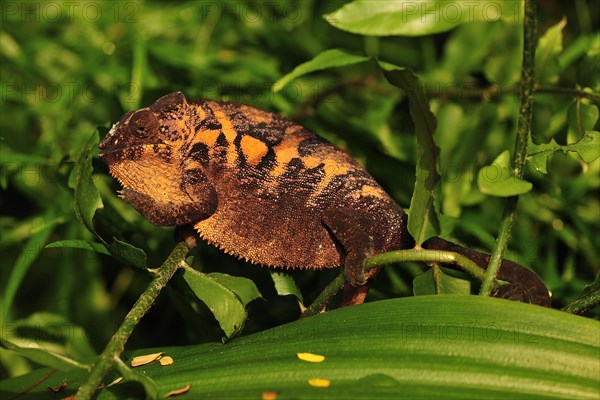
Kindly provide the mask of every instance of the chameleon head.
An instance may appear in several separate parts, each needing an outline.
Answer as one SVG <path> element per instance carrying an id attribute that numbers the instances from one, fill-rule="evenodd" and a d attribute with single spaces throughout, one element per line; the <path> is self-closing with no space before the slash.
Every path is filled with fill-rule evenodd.
<path id="1" fill-rule="evenodd" d="M 177 184 L 180 180 L 181 171 L 179 167 L 180 155 L 180 149 L 190 131 L 187 115 L 189 105 L 182 92 L 176 92 L 164 96 L 148 107 L 126 113 L 112 128 L 98 146 L 100 150 L 99 156 L 109 167 L 110 173 L 127 189 L 131 189 L 157 199 L 179 191 Z"/>

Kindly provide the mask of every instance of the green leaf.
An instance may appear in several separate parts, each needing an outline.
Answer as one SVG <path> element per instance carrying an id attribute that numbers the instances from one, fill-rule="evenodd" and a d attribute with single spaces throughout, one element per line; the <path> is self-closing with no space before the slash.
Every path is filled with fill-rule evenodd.
<path id="1" fill-rule="evenodd" d="M 66 356 L 47 350 L 42 349 L 35 346 L 31 347 L 22 347 L 15 344 L 10 341 L 0 337 L 0 344 L 5 348 L 13 351 L 39 364 L 62 370 L 68 370 L 73 368 L 77 368 L 86 370 L 90 370 L 91 366 L 79 362 Z"/>
<path id="2" fill-rule="evenodd" d="M 415 187 L 411 201 L 408 225 L 408 230 L 414 238 L 418 246 L 431 237 L 438 236 L 441 231 L 439 219 L 440 177 L 437 167 L 439 149 L 434 140 L 434 133 L 436 129 L 436 118 L 430 110 L 422 84 L 412 71 L 386 63 L 379 62 L 388 81 L 403 90 L 409 98 L 410 113 L 414 123 L 417 143 L 417 163 Z"/>
<path id="3" fill-rule="evenodd" d="M 135 350 L 131 356 L 163 351 L 174 359 L 174 364 L 166 367 L 153 363 L 139 368 L 140 372 L 154 380 L 162 397 L 170 390 L 192 385 L 185 398 L 260 398 L 263 392 L 276 391 L 278 399 L 397 399 L 401 398 L 420 399 L 539 399 L 562 398 L 596 399 L 600 383 L 600 366 L 598 362 L 600 322 L 551 309 L 488 297 L 455 295 L 451 296 L 421 296 L 373 302 L 332 311 L 234 340 L 224 344 L 212 343 L 188 346 Z M 74 371 L 70 373 L 57 372 L 41 385 L 32 386 L 41 377 L 38 372 L 0 382 L 0 391 L 11 396 L 26 387 L 33 387 L 30 395 L 46 394 L 46 387 L 66 382 L 80 382 L 86 373 Z M 310 363 L 297 359 L 297 352 L 309 352 L 326 356 L 322 363 Z M 329 388 L 310 387 L 308 380 L 312 378 L 323 378 L 331 381 Z M 110 396 L 121 385 L 115 385 L 101 390 Z"/>
<path id="4" fill-rule="evenodd" d="M 236 293 L 216 279 L 208 275 L 188 267 L 184 269 L 183 277 L 186 281 L 192 290 L 201 301 L 206 304 L 219 323 L 227 338 L 229 338 L 241 331 L 246 319 L 247 315 L 244 307 L 244 303 Z"/>
<path id="5" fill-rule="evenodd" d="M 291 275 L 286 273 L 280 272 L 271 271 L 270 275 L 273 281 L 276 291 L 279 296 L 283 296 L 292 295 L 296 297 L 301 306 L 303 306 L 303 297 L 301 292 L 299 288 Z"/>
<path id="6" fill-rule="evenodd" d="M 64 369 L 73 367 L 86 368 L 85 361 L 93 358 L 96 354 L 90 343 L 84 330 L 79 326 L 71 322 L 62 316 L 46 312 L 37 312 L 24 319 L 3 323 L 2 339 L 6 340 L 5 346 L 43 365 Z"/>
<path id="7" fill-rule="evenodd" d="M 553 138 L 550 143 L 537 145 L 530 142 L 528 149 L 528 162 L 536 171 L 547 174 L 547 164 L 550 157 L 555 151 L 562 150 L 565 154 L 568 152 L 577 152 L 584 162 L 589 163 L 600 157 L 600 133 L 596 131 L 587 131 L 582 139 L 575 143 L 563 146 L 558 144 Z"/>
<path id="8" fill-rule="evenodd" d="M 142 385 L 146 394 L 148 399 L 158 399 L 158 388 L 152 378 L 147 376 L 140 371 L 136 369 L 131 368 L 127 365 L 119 358 L 115 364 L 116 368 L 124 379 L 127 380 L 137 382 Z"/>
<path id="9" fill-rule="evenodd" d="M 471 284 L 469 280 L 464 279 L 452 276 L 449 269 L 438 267 L 436 268 L 430 268 L 426 271 L 416 276 L 413 280 L 413 292 L 415 296 L 438 294 L 458 294 L 469 295 L 471 292 Z"/>
<path id="10" fill-rule="evenodd" d="M 577 142 L 573 144 L 569 145 L 563 147 L 563 150 L 566 154 L 566 151 L 574 151 L 579 154 L 583 161 L 590 163 L 600 157 L 600 132 L 596 131 L 586 131 L 583 138 Z"/>
<path id="11" fill-rule="evenodd" d="M 73 169 L 69 178 L 69 187 L 74 188 L 75 204 L 75 209 L 78 219 L 96 236 L 98 236 L 95 231 L 92 220 L 97 209 L 103 208 L 103 204 L 98 191 L 92 179 L 92 156 L 97 150 L 97 146 L 99 142 L 99 133 L 97 129 L 90 137 L 86 143 Z"/>
<path id="12" fill-rule="evenodd" d="M 536 51 L 536 58 L 535 62 L 536 68 L 536 80 L 541 85 L 554 83 L 558 82 L 559 76 L 561 69 L 559 62 L 559 56 L 563 50 L 563 39 L 562 32 L 567 23 L 566 17 L 563 17 L 558 23 L 548 29 L 544 35 L 540 39 Z"/>
<path id="13" fill-rule="evenodd" d="M 510 165 L 510 153 L 507 149 L 497 157 L 492 164 L 484 167 L 479 171 L 477 179 L 478 186 L 481 192 L 492 196 L 505 197 L 513 196 L 523 194 L 529 192 L 532 188 L 532 184 L 515 176 Z"/>
<path id="14" fill-rule="evenodd" d="M 236 294 L 244 306 L 254 300 L 263 297 L 253 281 L 247 278 L 234 276 L 222 273 L 215 272 L 207 274 L 207 276 L 222 284 Z"/>
<path id="15" fill-rule="evenodd" d="M 475 2 L 470 1 L 442 0 L 406 0 L 388 1 L 356 0 L 346 4 L 337 10 L 323 16 L 328 23 L 341 30 L 363 35 L 382 36 L 400 35 L 405 36 L 421 36 L 448 31 L 462 24 L 477 22 L 492 22 L 500 20 L 515 22 L 522 21 L 523 4 L 521 0 L 511 0 L 497 1 L 483 0 Z"/>
<path id="16" fill-rule="evenodd" d="M 90 242 L 83 240 L 60 240 L 48 244 L 44 248 L 74 248 L 88 250 L 97 252 L 102 254 L 109 255 L 111 254 L 104 245 L 96 242 Z"/>
<path id="17" fill-rule="evenodd" d="M 276 93 L 283 89 L 288 83 L 301 76 L 317 71 L 356 64 L 368 61 L 370 57 L 358 54 L 353 54 L 341 49 L 331 49 L 322 52 L 309 61 L 303 63 L 297 66 L 289 73 L 285 75 L 273 84 L 272 90 Z"/>
<path id="18" fill-rule="evenodd" d="M 75 368 L 90 369 L 85 361 L 93 358 L 96 354 L 89 342 L 83 329 L 69 321 L 62 316 L 45 312 L 40 312 L 31 315 L 25 319 L 3 323 L 2 335 L 0 342 L 4 347 L 43 365 L 64 370 Z"/>
<path id="19" fill-rule="evenodd" d="M 143 250 L 125 242 L 119 240 L 113 237 L 113 242 L 107 247 L 111 254 L 121 259 L 125 262 L 135 267 L 143 269 L 147 269 L 147 255 Z"/>

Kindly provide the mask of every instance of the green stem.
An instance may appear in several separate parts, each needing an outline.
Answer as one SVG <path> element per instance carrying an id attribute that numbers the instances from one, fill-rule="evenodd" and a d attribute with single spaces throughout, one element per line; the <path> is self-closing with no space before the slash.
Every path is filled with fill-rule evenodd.
<path id="1" fill-rule="evenodd" d="M 336 293 L 343 287 L 347 280 L 344 273 L 342 271 L 332 282 L 331 281 L 307 309 L 303 312 L 300 318 L 303 318 L 315 315 L 321 312 L 321 311 L 331 300 Z"/>
<path id="2" fill-rule="evenodd" d="M 582 314 L 596 307 L 600 306 L 600 290 L 589 295 L 579 299 L 562 308 L 562 312 L 563 311 L 574 314 Z"/>
<path id="3" fill-rule="evenodd" d="M 407 262 L 418 262 L 446 264 L 451 264 L 456 265 L 472 276 L 480 280 L 484 279 L 484 270 L 471 260 L 463 255 L 453 252 L 437 250 L 420 250 L 411 249 L 407 250 L 400 250 L 383 253 L 372 256 L 367 259 L 365 263 L 365 270 L 396 263 Z M 345 273 L 341 273 L 323 290 L 315 300 L 304 312 L 301 317 L 302 318 L 317 314 L 330 302 L 332 297 L 341 289 L 346 282 Z"/>
<path id="4" fill-rule="evenodd" d="M 428 263 L 451 264 L 456 265 L 466 272 L 470 275 L 480 280 L 484 279 L 484 270 L 474 262 L 468 258 L 460 254 L 454 252 L 438 250 L 417 250 L 412 249 L 408 250 L 401 250 L 383 253 L 372 256 L 366 261 L 365 268 L 368 270 L 375 267 L 398 262 L 423 262 Z"/>
<path id="5" fill-rule="evenodd" d="M 81 400 L 86 400 L 91 398 L 107 372 L 111 369 L 116 359 L 122 352 L 129 337 L 141 319 L 148 311 L 158 296 L 162 289 L 181 265 L 190 250 L 183 241 L 176 246 L 167 259 L 159 269 L 151 282 L 147 288 L 141 295 L 127 315 L 119 328 L 107 345 L 86 380 L 79 389 L 76 395 L 76 399 Z"/>
<path id="6" fill-rule="evenodd" d="M 521 73 L 520 102 L 516 141 L 512 159 L 513 171 L 516 178 L 523 178 L 527 154 L 527 147 L 532 118 L 533 98 L 535 91 L 535 52 L 537 40 L 536 0 L 525 0 L 524 25 L 524 37 L 523 60 Z M 480 295 L 488 296 L 494 287 L 497 275 L 509 241 L 512 223 L 515 219 L 518 197 L 514 196 L 506 200 L 498 235 L 482 285 Z"/>

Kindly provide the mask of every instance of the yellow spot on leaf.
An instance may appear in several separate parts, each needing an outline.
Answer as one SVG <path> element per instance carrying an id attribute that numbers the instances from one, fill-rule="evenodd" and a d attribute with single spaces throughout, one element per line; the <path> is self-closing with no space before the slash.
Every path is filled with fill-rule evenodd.
<path id="1" fill-rule="evenodd" d="M 322 362 L 325 360 L 325 356 L 317 354 L 309 353 L 297 353 L 297 358 L 300 360 L 309 362 L 318 363 Z"/>
<path id="2" fill-rule="evenodd" d="M 310 385 L 314 387 L 320 387 L 325 388 L 330 386 L 331 381 L 327 379 L 319 378 L 313 378 L 308 380 L 309 385 Z"/>
<path id="3" fill-rule="evenodd" d="M 277 398 L 278 392 L 274 391 L 264 391 L 266 392 L 262 392 L 262 396 L 261 399 L 264 400 L 276 400 Z"/>
<path id="4" fill-rule="evenodd" d="M 182 394 L 186 393 L 190 390 L 191 386 L 190 384 L 189 384 L 184 387 L 180 389 L 173 390 L 169 392 L 165 395 L 165 399 L 167 397 L 173 397 L 178 396 Z"/>
<path id="5" fill-rule="evenodd" d="M 152 362 L 161 358 L 164 353 L 165 352 L 159 352 L 161 353 L 156 353 L 140 356 L 134 357 L 131 361 L 131 365 L 132 367 L 136 367 L 148 364 Z"/>
<path id="6" fill-rule="evenodd" d="M 172 357 L 168 356 L 164 356 L 166 357 L 161 357 L 159 360 L 160 365 L 165 366 L 167 366 L 173 364 L 174 361 Z"/>
<path id="7" fill-rule="evenodd" d="M 258 164 L 267 153 L 268 149 L 267 145 L 260 140 L 250 136 L 243 136 L 240 143 L 241 149 L 247 160 L 248 164 L 252 165 L 254 166 Z"/>

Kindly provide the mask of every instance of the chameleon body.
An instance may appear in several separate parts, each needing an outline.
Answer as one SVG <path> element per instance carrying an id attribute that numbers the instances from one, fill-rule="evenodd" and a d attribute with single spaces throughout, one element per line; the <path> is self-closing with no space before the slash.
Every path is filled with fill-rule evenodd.
<path id="1" fill-rule="evenodd" d="M 100 144 L 100 158 L 108 164 L 110 173 L 124 186 L 120 195 L 152 223 L 162 226 L 170 226 L 192 224 L 201 237 L 228 253 L 255 263 L 273 267 L 323 269 L 345 265 L 350 284 L 348 304 L 361 302 L 366 294 L 366 282 L 369 277 L 362 273 L 362 262 L 370 255 L 409 247 L 412 241 L 406 230 L 406 218 L 403 211 L 368 173 L 350 156 L 301 126 L 280 116 L 242 104 L 200 100 L 190 103 L 180 91 L 161 98 L 149 107 L 125 114 Z M 525 301 L 543 303 L 548 300 L 528 297 Z M 438 238 L 437 247 L 453 245 Z"/>

